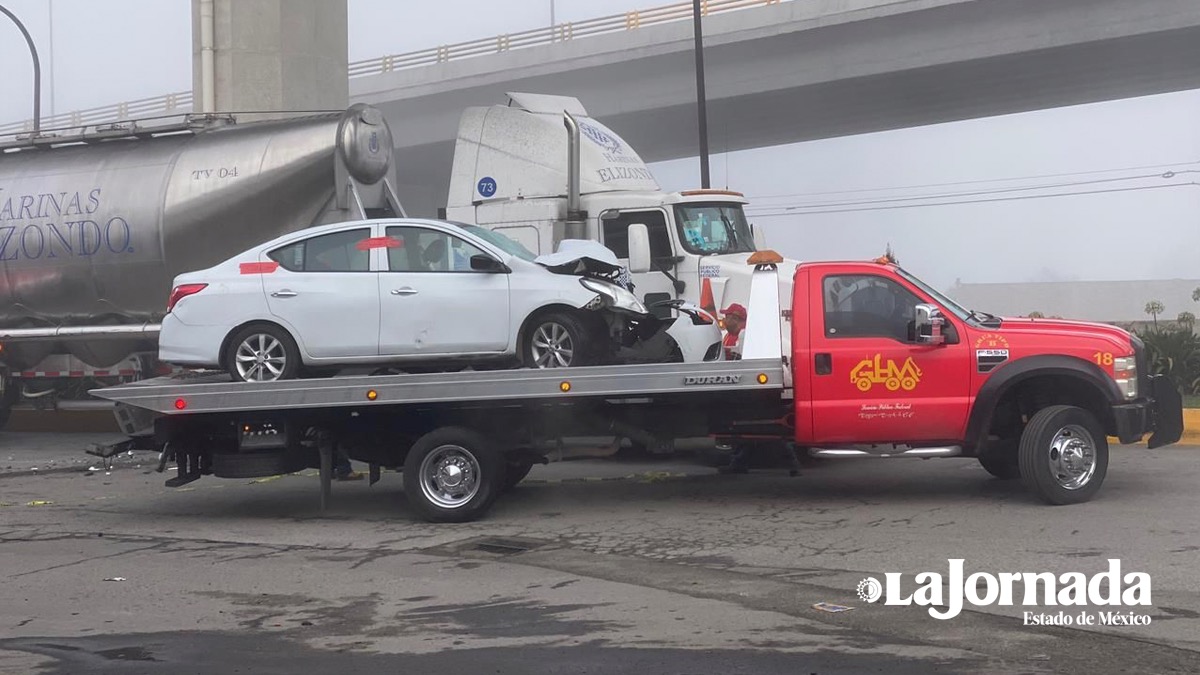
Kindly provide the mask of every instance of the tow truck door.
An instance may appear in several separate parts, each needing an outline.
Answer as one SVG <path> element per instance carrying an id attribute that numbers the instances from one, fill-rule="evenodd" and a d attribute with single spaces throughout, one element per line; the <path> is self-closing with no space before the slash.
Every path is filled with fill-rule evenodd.
<path id="1" fill-rule="evenodd" d="M 910 337 L 914 305 L 930 301 L 892 276 L 849 271 L 845 272 L 814 273 L 809 287 L 811 388 L 813 441 L 818 444 L 952 441 L 961 437 L 968 410 L 971 375 L 966 343 L 935 345 L 916 344 Z M 950 327 L 947 332 L 963 336 L 962 327 Z"/>

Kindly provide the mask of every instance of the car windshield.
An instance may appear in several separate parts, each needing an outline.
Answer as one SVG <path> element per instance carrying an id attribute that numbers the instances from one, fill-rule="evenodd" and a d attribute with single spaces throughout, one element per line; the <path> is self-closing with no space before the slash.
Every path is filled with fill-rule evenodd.
<path id="1" fill-rule="evenodd" d="M 971 311 L 964 308 L 948 297 L 904 270 L 898 267 L 895 269 L 899 275 L 917 287 L 932 298 L 936 302 L 962 320 L 974 323 L 978 323 L 971 314 Z"/>
<path id="2" fill-rule="evenodd" d="M 755 248 L 752 234 L 740 204 L 725 202 L 721 203 L 692 203 L 676 205 L 674 209 L 681 243 L 690 252 L 702 255 L 754 252 Z"/>
<path id="3" fill-rule="evenodd" d="M 519 243 L 503 234 L 474 225 L 455 222 L 455 225 L 475 236 L 518 258 L 531 262 L 535 260 L 536 256 Z"/>

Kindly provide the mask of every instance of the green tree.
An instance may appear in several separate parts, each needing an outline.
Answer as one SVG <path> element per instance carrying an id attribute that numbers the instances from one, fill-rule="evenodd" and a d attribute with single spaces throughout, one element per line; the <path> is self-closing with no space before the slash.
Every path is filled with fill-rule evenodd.
<path id="1" fill-rule="evenodd" d="M 1027 314 L 1027 318 L 1044 318 L 1044 314 L 1039 311 L 1034 311 Z"/>
<path id="2" fill-rule="evenodd" d="M 1147 302 L 1144 308 L 1145 313 L 1152 315 L 1152 316 L 1156 331 L 1158 327 L 1157 320 L 1157 316 L 1165 311 L 1165 306 L 1161 301 L 1155 300 Z"/>
<path id="3" fill-rule="evenodd" d="M 1198 287 L 1192 291 L 1192 299 L 1197 302 L 1200 302 L 1200 287 Z"/>
<path id="4" fill-rule="evenodd" d="M 1192 313 L 1188 311 L 1180 312 L 1176 319 L 1177 323 L 1189 330 L 1193 330 L 1196 320 L 1196 316 Z"/>

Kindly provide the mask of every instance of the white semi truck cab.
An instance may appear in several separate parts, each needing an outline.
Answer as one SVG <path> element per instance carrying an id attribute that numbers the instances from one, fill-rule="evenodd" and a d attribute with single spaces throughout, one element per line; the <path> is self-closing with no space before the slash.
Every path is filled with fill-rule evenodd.
<path id="1" fill-rule="evenodd" d="M 665 193 L 636 151 L 617 134 L 589 114 L 574 97 L 509 93 L 510 104 L 465 109 L 459 125 L 445 217 L 500 231 L 539 254 L 552 253 L 563 238 L 602 241 L 630 269 L 637 294 L 648 306 L 657 301 L 680 298 L 718 311 L 735 302 L 747 306 L 752 268 L 747 259 L 760 247 L 761 236 L 745 218 L 743 194 L 728 190 L 702 189 Z M 780 298 L 782 307 L 790 307 L 793 260 L 780 264 Z"/>

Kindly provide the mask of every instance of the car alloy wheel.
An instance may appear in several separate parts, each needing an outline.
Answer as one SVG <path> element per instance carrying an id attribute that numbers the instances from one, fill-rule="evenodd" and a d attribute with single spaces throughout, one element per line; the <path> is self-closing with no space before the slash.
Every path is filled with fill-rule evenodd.
<path id="1" fill-rule="evenodd" d="M 266 382 L 280 379 L 288 364 L 287 350 L 281 341 L 271 335 L 263 333 L 254 333 L 247 337 L 238 345 L 234 359 L 238 374 L 243 381 Z"/>
<path id="2" fill-rule="evenodd" d="M 532 335 L 530 348 L 535 366 L 541 368 L 568 367 L 574 362 L 575 350 L 575 345 L 569 330 L 560 323 L 549 321 L 538 326 Z"/>

